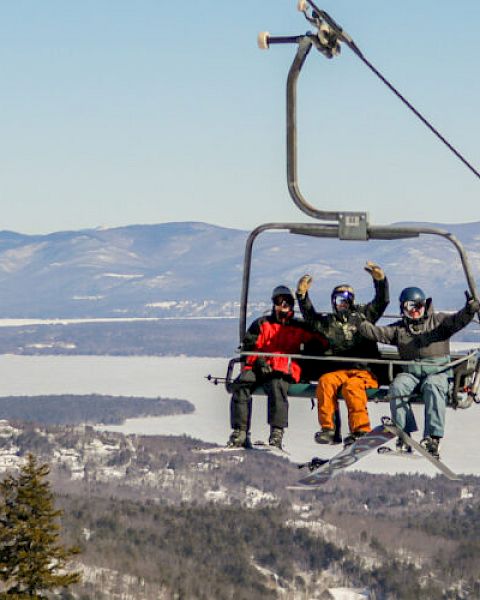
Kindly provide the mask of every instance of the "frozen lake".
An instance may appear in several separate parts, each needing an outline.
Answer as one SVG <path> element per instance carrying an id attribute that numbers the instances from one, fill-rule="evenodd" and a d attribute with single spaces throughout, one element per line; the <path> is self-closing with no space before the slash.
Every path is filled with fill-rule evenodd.
<path id="1" fill-rule="evenodd" d="M 130 433 L 152 435 L 185 435 L 224 445 L 229 435 L 229 398 L 223 386 L 215 386 L 204 378 L 208 374 L 224 376 L 227 363 L 226 359 L 175 357 L 50 356 L 32 356 L 0 355 L 1 395 L 78 394 L 96 393 L 113 395 L 178 398 L 189 400 L 195 407 L 195 412 L 188 415 L 131 419 L 121 426 L 110 426 L 109 430 Z M 442 458 L 454 471 L 480 475 L 480 465 L 477 459 L 480 448 L 479 428 L 480 424 L 480 406 L 476 405 L 464 411 L 448 410 L 446 438 L 441 447 Z M 339 447 L 321 447 L 313 442 L 314 432 L 318 430 L 316 412 L 308 399 L 297 398 L 290 401 L 290 425 L 285 436 L 285 446 L 294 461 L 306 461 L 316 454 L 327 457 L 337 452 Z M 393 457 L 387 458 L 374 455 L 361 460 L 362 469 L 371 472 L 405 472 L 414 471 L 429 474 L 437 473 L 427 461 Z M 265 439 L 269 433 L 266 424 L 266 404 L 264 398 L 255 398 L 254 403 L 252 439 Z M 389 413 L 387 404 L 369 404 L 372 424 L 378 424 L 381 416 Z M 423 424 L 422 407 L 416 407 L 417 422 Z"/>

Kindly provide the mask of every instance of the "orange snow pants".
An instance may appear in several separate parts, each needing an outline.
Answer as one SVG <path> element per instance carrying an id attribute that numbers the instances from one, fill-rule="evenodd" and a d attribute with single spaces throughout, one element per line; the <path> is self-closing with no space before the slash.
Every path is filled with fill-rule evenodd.
<path id="1" fill-rule="evenodd" d="M 340 391 L 346 403 L 348 411 L 348 417 L 350 432 L 365 431 L 371 430 L 367 407 L 368 400 L 365 388 L 378 388 L 378 383 L 376 379 L 369 371 L 356 369 L 336 370 L 322 375 L 319 380 L 316 391 L 318 402 L 318 419 L 322 429 L 334 430 L 334 414 L 338 406 L 337 397 Z"/>

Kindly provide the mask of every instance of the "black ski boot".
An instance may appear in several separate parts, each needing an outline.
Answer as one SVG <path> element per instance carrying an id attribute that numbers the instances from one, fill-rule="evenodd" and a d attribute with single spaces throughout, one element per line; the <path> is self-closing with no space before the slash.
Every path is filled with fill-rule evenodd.
<path id="1" fill-rule="evenodd" d="M 362 437 L 364 437 L 369 432 L 365 431 L 356 431 L 345 437 L 343 441 L 345 447 L 352 445 L 353 443 Z"/>
<path id="2" fill-rule="evenodd" d="M 314 438 L 315 442 L 319 444 L 336 444 L 335 437 L 335 431 L 332 429 L 324 429 L 315 433 Z"/>
<path id="3" fill-rule="evenodd" d="M 421 441 L 421 445 L 436 459 L 440 459 L 439 451 L 440 437 L 431 435 L 433 436 L 428 436 Z"/>
<path id="4" fill-rule="evenodd" d="M 235 428 L 232 432 L 228 441 L 227 442 L 227 447 L 248 447 L 249 438 L 249 434 L 244 430 L 239 429 Z"/>
<path id="5" fill-rule="evenodd" d="M 411 447 L 407 444 L 400 438 L 397 438 L 396 443 L 396 451 L 402 453 L 412 453 L 413 451 Z"/>
<path id="6" fill-rule="evenodd" d="M 283 433 L 284 433 L 283 428 L 277 427 L 271 427 L 270 432 L 269 440 L 268 442 L 270 446 L 273 446 L 282 449 Z"/>

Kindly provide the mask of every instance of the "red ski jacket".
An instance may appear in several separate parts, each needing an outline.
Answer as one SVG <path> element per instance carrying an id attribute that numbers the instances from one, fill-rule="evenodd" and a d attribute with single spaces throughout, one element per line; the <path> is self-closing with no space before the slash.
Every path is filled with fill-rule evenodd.
<path id="1" fill-rule="evenodd" d="M 242 349 L 246 351 L 255 351 L 276 354 L 300 354 L 305 344 L 315 343 L 315 353 L 322 354 L 328 347 L 328 340 L 321 334 L 312 332 L 307 330 L 305 323 L 293 318 L 283 324 L 278 322 L 273 314 L 256 320 L 251 324 L 245 336 Z M 301 373 L 301 368 L 297 361 L 284 356 L 270 356 L 266 357 L 248 356 L 244 369 L 254 369 L 255 362 L 259 359 L 263 359 L 274 371 L 289 375 L 294 382 L 299 382 Z"/>

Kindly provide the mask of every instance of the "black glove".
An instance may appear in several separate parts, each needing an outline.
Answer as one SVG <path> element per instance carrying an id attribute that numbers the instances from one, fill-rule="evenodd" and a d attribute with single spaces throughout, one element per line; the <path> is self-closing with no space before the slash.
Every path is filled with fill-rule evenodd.
<path id="1" fill-rule="evenodd" d="M 253 366 L 253 371 L 258 377 L 265 378 L 270 375 L 273 371 L 272 367 L 268 364 L 264 358 L 258 357 Z"/>
<path id="2" fill-rule="evenodd" d="M 466 301 L 466 307 L 469 314 L 474 314 L 479 312 L 480 308 L 480 304 L 479 300 L 473 297 L 468 290 L 465 291 Z"/>

